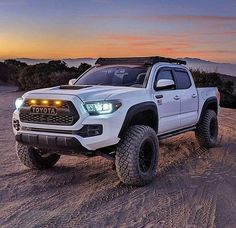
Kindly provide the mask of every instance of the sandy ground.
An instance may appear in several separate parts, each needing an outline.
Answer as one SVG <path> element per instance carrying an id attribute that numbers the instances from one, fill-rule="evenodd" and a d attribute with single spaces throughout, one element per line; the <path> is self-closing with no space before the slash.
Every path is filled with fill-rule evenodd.
<path id="1" fill-rule="evenodd" d="M 102 227 L 106 226 L 113 227 L 117 226 L 158 227 L 236 227 L 236 110 L 222 109 L 220 116 L 220 125 L 219 144 L 215 149 L 207 150 L 199 147 L 192 132 L 163 141 L 160 146 L 161 152 L 157 177 L 151 185 L 140 188 L 129 187 L 120 183 L 111 162 L 99 157 L 92 158 L 63 156 L 53 169 L 42 171 L 33 171 L 26 168 L 18 161 L 14 147 L 15 143 L 11 127 L 11 115 L 14 108 L 14 99 L 22 94 L 18 92 L 12 92 L 6 93 L 6 89 L 0 89 L 0 123 L 1 128 L 0 135 L 0 227 L 70 227 L 74 226 L 85 227 Z"/>

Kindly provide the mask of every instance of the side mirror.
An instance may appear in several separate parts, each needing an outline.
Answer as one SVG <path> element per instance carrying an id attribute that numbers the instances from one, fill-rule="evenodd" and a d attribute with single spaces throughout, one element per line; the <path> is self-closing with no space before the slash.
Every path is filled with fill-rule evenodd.
<path id="1" fill-rule="evenodd" d="M 68 84 L 70 85 L 74 85 L 74 83 L 75 83 L 77 79 L 70 79 Z"/>
<path id="2" fill-rule="evenodd" d="M 158 80 L 156 84 L 155 89 L 158 90 L 170 89 L 175 88 L 175 82 L 173 80 L 165 79 L 162 79 Z"/>

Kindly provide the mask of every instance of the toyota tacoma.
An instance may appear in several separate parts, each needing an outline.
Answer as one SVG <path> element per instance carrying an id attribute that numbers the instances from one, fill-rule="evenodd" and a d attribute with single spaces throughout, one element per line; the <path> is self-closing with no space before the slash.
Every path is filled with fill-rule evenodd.
<path id="1" fill-rule="evenodd" d="M 12 123 L 16 141 L 16 149 L 18 157 L 23 164 L 32 169 L 45 169 L 53 166 L 59 159 L 61 155 L 71 155 L 102 156 L 114 161 L 117 174 L 121 181 L 126 184 L 140 186 L 147 184 L 156 176 L 159 152 L 159 140 L 189 131 L 194 131 L 200 146 L 209 148 L 216 145 L 218 132 L 218 119 L 220 94 L 216 88 L 196 88 L 191 73 L 187 67 L 185 61 L 157 56 L 153 57 L 107 58 L 98 58 L 95 65 L 76 79 L 70 80 L 69 85 L 65 85 L 29 91 L 15 101 L 16 109 L 13 114 Z"/>

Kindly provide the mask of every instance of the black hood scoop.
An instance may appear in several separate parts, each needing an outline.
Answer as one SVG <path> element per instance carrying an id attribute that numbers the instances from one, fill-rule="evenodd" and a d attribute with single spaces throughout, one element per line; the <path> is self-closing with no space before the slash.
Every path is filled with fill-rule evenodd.
<path id="1" fill-rule="evenodd" d="M 62 85 L 58 88 L 65 90 L 78 90 L 91 87 L 91 86 L 76 85 Z"/>

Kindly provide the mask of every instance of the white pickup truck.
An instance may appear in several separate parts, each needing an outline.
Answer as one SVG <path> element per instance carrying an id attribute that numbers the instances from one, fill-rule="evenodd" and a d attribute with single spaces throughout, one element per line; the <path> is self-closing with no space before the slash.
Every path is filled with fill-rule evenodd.
<path id="1" fill-rule="evenodd" d="M 219 111 L 219 103 L 220 95 L 217 88 L 196 88 L 191 73 L 186 67 L 184 61 L 156 56 L 157 57 L 111 58 L 99 58 L 94 66 L 76 79 L 70 80 L 69 84 L 50 88 L 35 90 L 26 93 L 15 101 L 16 109 L 13 114 L 13 128 L 16 140 L 16 148 L 19 159 L 25 165 L 33 169 L 43 169 L 51 167 L 57 162 L 62 154 L 71 155 L 103 156 L 114 161 L 117 173 L 121 181 L 130 185 L 142 186 L 152 181 L 156 174 L 159 150 L 159 140 L 189 131 L 194 131 L 201 146 L 212 147 L 217 143 L 218 127 L 217 115 Z"/>

